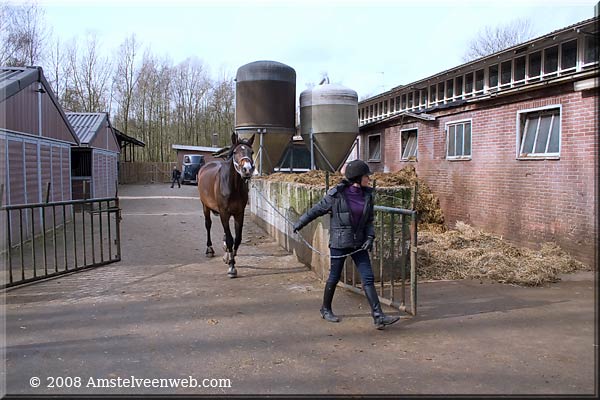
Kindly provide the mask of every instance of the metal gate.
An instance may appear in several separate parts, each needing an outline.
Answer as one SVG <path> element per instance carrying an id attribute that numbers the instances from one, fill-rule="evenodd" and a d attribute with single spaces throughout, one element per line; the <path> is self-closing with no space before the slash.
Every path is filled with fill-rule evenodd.
<path id="1" fill-rule="evenodd" d="M 1 267 L 0 288 L 5 288 L 88 268 L 100 266 L 121 260 L 120 227 L 121 216 L 118 197 L 109 198 L 4 206 L 0 208 L 0 226 L 3 230 L 0 251 L 5 261 Z"/>
<path id="2" fill-rule="evenodd" d="M 417 274 L 416 270 L 417 260 L 417 212 L 413 210 L 380 206 L 375 206 L 375 226 L 377 237 L 375 242 L 371 259 L 375 280 L 375 284 L 381 303 L 391 306 L 415 316 L 417 312 Z M 361 294 L 363 293 L 360 277 L 356 272 L 352 259 L 348 256 L 346 263 L 340 286 Z"/>

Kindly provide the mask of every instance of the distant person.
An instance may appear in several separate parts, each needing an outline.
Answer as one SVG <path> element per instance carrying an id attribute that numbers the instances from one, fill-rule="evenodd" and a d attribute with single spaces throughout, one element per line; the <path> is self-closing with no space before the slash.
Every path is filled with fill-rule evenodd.
<path id="1" fill-rule="evenodd" d="M 178 188 L 181 188 L 180 179 L 181 175 L 181 171 L 178 170 L 177 166 L 174 166 L 173 168 L 172 175 L 172 179 L 171 188 L 174 188 L 175 181 L 178 185 Z"/>
<path id="2" fill-rule="evenodd" d="M 330 236 L 330 273 L 325 286 L 322 306 L 320 310 L 322 318 L 330 322 L 339 322 L 339 318 L 333 313 L 331 304 L 347 255 L 351 256 L 361 276 L 362 285 L 371 308 L 374 323 L 377 329 L 382 329 L 387 325 L 393 324 L 400 319 L 396 316 L 386 316 L 382 310 L 374 284 L 374 278 L 369 253 L 372 249 L 375 237 L 374 221 L 374 206 L 373 189 L 370 185 L 370 176 L 371 172 L 367 164 L 361 160 L 354 160 L 348 164 L 344 171 L 345 179 L 337 186 L 329 190 L 323 199 L 300 217 L 292 229 L 296 233 L 313 220 L 331 211 Z"/>

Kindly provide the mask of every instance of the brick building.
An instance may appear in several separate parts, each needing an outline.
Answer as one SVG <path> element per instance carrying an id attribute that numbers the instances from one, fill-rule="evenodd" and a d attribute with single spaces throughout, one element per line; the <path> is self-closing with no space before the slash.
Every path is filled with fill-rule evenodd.
<path id="1" fill-rule="evenodd" d="M 359 103 L 360 155 L 376 171 L 397 171 L 410 163 L 437 195 L 449 226 L 461 221 L 502 236 L 512 242 L 536 248 L 540 242 L 553 241 L 587 264 L 595 266 L 595 251 L 597 239 L 596 215 L 595 163 L 598 152 L 598 18 L 593 18 L 415 82 L 397 87 Z"/>

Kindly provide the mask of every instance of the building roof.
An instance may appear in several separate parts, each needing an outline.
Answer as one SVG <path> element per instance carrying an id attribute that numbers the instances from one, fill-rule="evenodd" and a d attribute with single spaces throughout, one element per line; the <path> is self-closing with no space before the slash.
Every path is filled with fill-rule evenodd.
<path id="1" fill-rule="evenodd" d="M 50 85 L 45 78 L 42 67 L 37 66 L 15 67 L 10 67 L 0 66 L 0 103 L 11 97 L 35 82 L 40 82 L 61 116 L 70 132 L 76 145 L 80 144 L 77 134 L 68 120 L 62 107 L 59 102 Z"/>
<path id="2" fill-rule="evenodd" d="M 104 121 L 108 119 L 107 113 L 82 113 L 68 112 L 66 114 L 69 121 L 75 130 L 77 135 L 80 140 L 81 144 L 89 144 L 101 127 Z"/>
<path id="3" fill-rule="evenodd" d="M 0 67 L 0 101 L 5 100 L 10 97 L 19 92 L 30 84 L 39 80 L 39 73 L 37 69 L 32 67 Z"/>
<path id="4" fill-rule="evenodd" d="M 136 145 L 142 147 L 146 147 L 144 142 L 132 137 L 127 135 L 119 130 L 113 127 L 113 130 L 115 134 L 118 141 L 120 147 L 122 147 L 122 142 L 131 143 L 129 144 Z"/>
<path id="5" fill-rule="evenodd" d="M 496 59 L 502 55 L 508 54 L 539 41 L 550 38 L 564 32 L 580 29 L 587 25 L 594 23 L 598 23 L 598 17 L 594 17 L 589 19 L 576 23 L 535 38 L 500 51 L 465 63 L 416 81 L 403 85 L 396 86 L 386 91 L 365 99 L 359 102 L 359 106 L 362 104 L 368 103 L 376 99 L 384 97 L 403 88 L 410 87 L 416 87 L 426 82 L 451 73 L 457 70 L 461 70 L 477 64 L 483 64 L 489 60 Z"/>
<path id="6" fill-rule="evenodd" d="M 178 150 L 198 151 L 205 152 L 212 152 L 210 153 L 216 152 L 222 149 L 223 148 L 217 147 L 213 147 L 195 146 L 183 145 L 173 144 L 172 147 L 173 149 Z"/>

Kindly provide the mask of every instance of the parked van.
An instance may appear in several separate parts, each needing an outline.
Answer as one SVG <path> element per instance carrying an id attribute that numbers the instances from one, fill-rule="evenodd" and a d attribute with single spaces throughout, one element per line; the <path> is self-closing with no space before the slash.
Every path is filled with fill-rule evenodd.
<path id="1" fill-rule="evenodd" d="M 182 178 L 181 183 L 184 184 L 188 183 L 197 184 L 197 176 L 200 169 L 205 163 L 204 156 L 200 155 L 192 154 L 194 155 L 184 155 L 183 159 L 182 174 Z"/>

